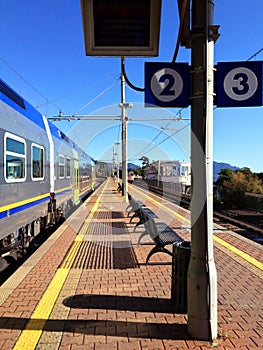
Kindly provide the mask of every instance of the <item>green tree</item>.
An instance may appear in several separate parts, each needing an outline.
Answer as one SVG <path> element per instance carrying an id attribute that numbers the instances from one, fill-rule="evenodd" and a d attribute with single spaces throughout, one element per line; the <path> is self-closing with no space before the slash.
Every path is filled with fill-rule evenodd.
<path id="1" fill-rule="evenodd" d="M 228 189 L 232 181 L 233 176 L 233 171 L 229 169 L 225 168 L 227 169 L 222 169 L 219 174 L 219 176 L 216 182 L 216 187 L 220 203 L 226 206 L 228 206 L 230 205 L 229 190 L 230 189 Z"/>
<path id="2" fill-rule="evenodd" d="M 142 161 L 142 168 L 147 168 L 145 167 L 149 166 L 149 158 L 145 156 L 143 156 L 138 160 Z"/>
<path id="3" fill-rule="evenodd" d="M 263 184 L 261 179 L 247 167 L 232 172 L 230 169 L 223 169 L 219 174 L 218 179 L 216 183 L 216 187 L 219 194 L 221 205 L 222 203 L 225 207 L 236 208 L 244 208 L 246 204 L 245 197 L 246 192 L 256 193 L 263 194 Z"/>

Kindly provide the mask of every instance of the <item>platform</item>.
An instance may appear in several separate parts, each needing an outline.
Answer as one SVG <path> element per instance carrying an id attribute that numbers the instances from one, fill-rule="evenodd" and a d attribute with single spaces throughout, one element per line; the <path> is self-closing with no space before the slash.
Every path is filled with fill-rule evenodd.
<path id="1" fill-rule="evenodd" d="M 215 228 L 214 245 L 215 259 L 218 277 L 218 306 L 219 336 L 216 342 L 199 341 L 191 339 L 187 332 L 187 314 L 176 314 L 171 312 L 171 257 L 162 253 L 155 254 L 146 266 L 145 259 L 151 247 L 151 241 L 146 239 L 141 246 L 136 244 L 143 229 L 140 225 L 133 234 L 133 229 L 136 222 L 130 223 L 125 210 L 127 206 L 113 181 L 109 179 L 69 218 L 62 225 L 0 288 L 0 350 L 25 349 L 51 350 L 55 349 L 70 350 L 85 349 L 138 350 L 209 349 L 214 346 L 220 349 L 256 349 L 263 348 L 263 314 L 262 310 L 263 270 L 263 256 L 262 246 L 241 238 L 235 234 L 219 228 Z M 145 202 L 147 206 L 181 235 L 186 240 L 190 240 L 190 227 L 186 212 L 174 209 L 172 204 L 164 201 L 160 205 L 154 196 L 145 196 L 142 190 L 133 189 L 133 196 Z"/>

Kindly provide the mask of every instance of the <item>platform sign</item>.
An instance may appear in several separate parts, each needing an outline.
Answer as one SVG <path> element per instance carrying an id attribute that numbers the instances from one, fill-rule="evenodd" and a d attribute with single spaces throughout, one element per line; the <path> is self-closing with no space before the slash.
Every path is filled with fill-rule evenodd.
<path id="1" fill-rule="evenodd" d="M 216 103 L 218 107 L 235 107 L 258 106 L 262 106 L 262 71 L 263 61 L 246 61 L 244 62 L 219 62 L 217 66 Z"/>
<path id="2" fill-rule="evenodd" d="M 145 107 L 187 107 L 189 104 L 189 66 L 187 63 L 147 62 L 145 62 Z"/>

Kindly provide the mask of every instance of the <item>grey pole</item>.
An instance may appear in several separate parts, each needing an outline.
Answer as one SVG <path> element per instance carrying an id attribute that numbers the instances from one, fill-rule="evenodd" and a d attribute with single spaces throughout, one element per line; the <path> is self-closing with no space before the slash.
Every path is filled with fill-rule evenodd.
<path id="1" fill-rule="evenodd" d="M 123 70 L 121 70 L 121 103 L 118 105 L 121 107 L 122 111 L 122 117 L 121 115 L 122 123 L 122 194 L 124 198 L 124 202 L 128 202 L 128 191 L 127 172 L 127 123 L 128 119 L 126 110 L 130 107 L 130 109 L 133 105 L 125 102 L 125 78 L 123 72 Z M 121 60 L 123 61 L 124 59 L 122 56 Z"/>
<path id="2" fill-rule="evenodd" d="M 192 0 L 192 7 L 191 68 L 192 74 L 191 134 L 192 193 L 191 212 L 191 239 L 192 243 L 190 263 L 188 273 L 188 332 L 194 339 L 211 340 L 217 338 L 217 277 L 213 254 L 213 188 L 212 184 L 213 170 L 213 136 L 212 132 L 213 124 L 213 39 L 213 24 L 214 0 Z"/>

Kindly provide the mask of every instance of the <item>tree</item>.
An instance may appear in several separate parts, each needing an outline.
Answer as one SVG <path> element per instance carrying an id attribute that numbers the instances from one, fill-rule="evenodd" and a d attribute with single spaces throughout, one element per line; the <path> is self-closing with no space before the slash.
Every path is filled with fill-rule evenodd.
<path id="1" fill-rule="evenodd" d="M 142 168 L 145 168 L 149 166 L 149 158 L 145 156 L 142 156 L 139 160 L 143 161 L 142 162 Z"/>
<path id="2" fill-rule="evenodd" d="M 239 170 L 233 171 L 229 169 L 222 169 L 216 182 L 216 187 L 220 197 L 220 201 L 225 207 L 236 208 L 244 208 L 246 203 L 245 200 L 245 192 L 258 193 L 263 193 L 263 184 L 261 179 L 254 173 L 252 173 L 250 169 L 245 167 Z"/>

